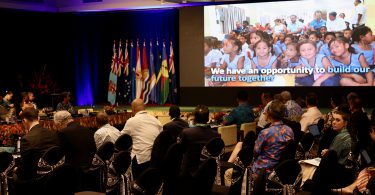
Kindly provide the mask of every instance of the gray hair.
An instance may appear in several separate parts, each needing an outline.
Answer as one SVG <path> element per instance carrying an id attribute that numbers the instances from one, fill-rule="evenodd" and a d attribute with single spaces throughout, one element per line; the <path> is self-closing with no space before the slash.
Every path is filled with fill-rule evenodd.
<path id="1" fill-rule="evenodd" d="M 66 124 L 72 121 L 73 121 L 73 119 L 71 115 L 68 111 L 64 110 L 60 111 L 59 111 L 54 114 L 54 122 L 57 124 Z"/>
<path id="2" fill-rule="evenodd" d="M 280 93 L 282 100 L 286 102 L 287 101 L 291 100 L 291 93 L 288 91 L 284 91 Z"/>

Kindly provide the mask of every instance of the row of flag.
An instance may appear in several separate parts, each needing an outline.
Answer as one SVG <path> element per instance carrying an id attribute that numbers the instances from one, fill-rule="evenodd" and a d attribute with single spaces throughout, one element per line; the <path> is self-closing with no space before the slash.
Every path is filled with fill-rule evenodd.
<path id="1" fill-rule="evenodd" d="M 142 46 L 138 39 L 136 42 L 125 40 L 125 47 L 120 39 L 117 48 L 116 39 L 113 44 L 113 52 L 108 88 L 108 101 L 113 105 L 119 102 L 129 103 L 136 98 L 140 98 L 144 100 L 145 104 L 149 103 L 163 105 L 169 100 L 169 103 L 176 104 L 177 89 L 176 82 L 176 74 L 174 64 L 174 54 L 172 40 L 170 43 L 169 56 L 167 56 L 167 50 L 165 41 L 160 48 L 158 40 L 154 46 L 152 41 L 148 42 L 144 41 Z M 149 50 L 147 51 L 146 44 L 149 44 Z"/>

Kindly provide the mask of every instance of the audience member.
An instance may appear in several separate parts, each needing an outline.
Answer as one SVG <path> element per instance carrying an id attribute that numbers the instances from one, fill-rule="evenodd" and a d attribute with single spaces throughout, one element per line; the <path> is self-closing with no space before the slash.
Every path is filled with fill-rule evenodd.
<path id="1" fill-rule="evenodd" d="M 127 134 L 131 136 L 133 141 L 133 145 L 131 155 L 132 159 L 132 170 L 134 179 L 138 178 L 139 175 L 150 166 L 151 153 L 154 142 L 156 138 L 162 130 L 162 126 L 159 120 L 153 116 L 147 113 L 143 99 L 136 99 L 131 103 L 132 111 L 135 117 L 129 118 L 120 134 Z"/>
<path id="2" fill-rule="evenodd" d="M 318 100 L 317 99 L 317 95 L 313 93 L 311 93 L 306 96 L 306 100 L 307 110 L 304 114 L 303 112 L 300 122 L 301 126 L 301 131 L 302 131 L 306 133 L 309 131 L 307 127 L 313 124 L 317 124 L 318 122 L 323 116 L 319 109 L 317 107 Z"/>
<path id="3" fill-rule="evenodd" d="M 95 133 L 94 135 L 94 139 L 96 144 L 97 149 L 103 144 L 107 142 L 110 142 L 115 143 L 118 138 L 121 134 L 119 130 L 108 123 L 108 115 L 104 112 L 98 112 L 96 116 L 96 121 L 99 128 Z"/>
<path id="4" fill-rule="evenodd" d="M 71 115 L 68 111 L 64 110 L 63 111 L 59 111 L 54 114 L 54 122 L 58 129 L 57 133 L 61 143 L 61 145 L 65 152 L 65 163 L 70 164 L 76 167 L 81 169 L 86 170 L 91 166 L 93 157 L 96 152 L 96 147 L 94 137 L 94 132 L 87 128 L 74 121 Z"/>
<path id="5" fill-rule="evenodd" d="M 234 109 L 228 115 L 224 117 L 223 125 L 237 124 L 237 129 L 240 130 L 240 127 L 242 123 L 246 123 L 254 121 L 254 117 L 252 108 L 248 103 L 248 95 L 246 91 L 239 91 L 237 95 L 237 98 L 238 106 Z"/>
<path id="6" fill-rule="evenodd" d="M 178 106 L 171 106 L 169 109 L 169 115 L 171 118 L 171 122 L 168 123 L 163 126 L 163 130 L 165 131 L 169 131 L 174 138 L 177 139 L 178 136 L 184 128 L 188 128 L 189 126 L 189 124 L 184 120 L 180 118 L 181 114 L 180 109 Z"/>
<path id="7" fill-rule="evenodd" d="M 288 91 L 284 91 L 279 95 L 281 95 L 282 101 L 286 107 L 286 111 L 287 113 L 285 118 L 292 121 L 299 122 L 303 113 L 302 110 L 302 108 L 293 100 L 292 99 L 291 93 Z"/>
<path id="8" fill-rule="evenodd" d="M 262 130 L 259 134 L 254 147 L 254 162 L 252 166 L 253 174 L 258 175 L 263 167 L 266 169 L 266 173 L 269 174 L 274 166 L 278 163 L 281 156 L 281 152 L 284 149 L 287 142 L 294 139 L 294 135 L 292 129 L 286 125 L 281 121 L 284 118 L 286 109 L 284 104 L 278 100 L 273 100 L 270 105 L 266 112 L 267 117 L 271 124 L 269 128 Z"/>
<path id="9" fill-rule="evenodd" d="M 65 110 L 71 113 L 72 114 L 76 113 L 75 112 L 73 107 L 70 101 L 71 97 L 69 96 L 72 95 L 68 92 L 64 92 L 62 96 L 63 96 L 63 101 L 59 103 L 58 104 L 56 110 L 56 111 L 60 111 Z"/>
<path id="10" fill-rule="evenodd" d="M 337 94 L 333 95 L 332 95 L 330 103 L 332 108 L 330 112 L 325 116 L 325 119 L 324 130 L 327 130 L 332 128 L 333 117 L 333 113 L 338 110 L 338 107 L 343 104 L 343 97 L 341 95 Z"/>
<path id="11" fill-rule="evenodd" d="M 315 10 L 314 17 L 315 17 L 314 20 L 311 21 L 309 25 L 310 30 L 314 31 L 318 31 L 322 26 L 326 26 L 326 22 L 323 18 L 322 20 L 322 11 L 318 10 L 316 12 Z"/>

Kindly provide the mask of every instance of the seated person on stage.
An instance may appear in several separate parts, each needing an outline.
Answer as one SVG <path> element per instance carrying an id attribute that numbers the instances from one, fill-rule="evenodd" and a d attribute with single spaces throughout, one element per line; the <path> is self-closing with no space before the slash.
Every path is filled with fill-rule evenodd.
<path id="1" fill-rule="evenodd" d="M 288 125 L 283 124 L 282 120 L 285 114 L 285 105 L 280 101 L 274 99 L 266 111 L 266 115 L 271 124 L 269 128 L 264 129 L 259 133 L 258 137 L 255 142 L 254 151 L 254 161 L 252 166 L 252 170 L 255 176 L 257 176 L 262 168 L 266 168 L 266 173 L 269 174 L 277 163 L 278 163 L 282 152 L 285 147 L 286 143 L 290 140 L 294 140 L 294 135 L 292 130 Z"/>
<path id="2" fill-rule="evenodd" d="M 58 130 L 57 133 L 60 140 L 61 146 L 65 152 L 65 163 L 70 164 L 77 168 L 81 168 L 83 170 L 87 170 L 91 166 L 93 158 L 96 152 L 96 147 L 94 137 L 94 132 L 86 127 L 82 126 L 77 122 L 74 121 L 71 115 L 68 111 L 62 110 L 64 111 L 59 111 L 54 114 L 54 122 Z"/>
<path id="3" fill-rule="evenodd" d="M 156 138 L 162 130 L 162 126 L 159 120 L 153 116 L 147 113 L 143 99 L 136 99 L 131 103 L 132 111 L 135 117 L 129 118 L 120 134 L 127 134 L 132 137 L 133 143 L 131 155 L 132 159 L 132 170 L 134 179 L 137 179 L 140 174 L 150 166 L 151 153 L 154 142 Z"/>
<path id="4" fill-rule="evenodd" d="M 181 112 L 180 113 L 180 108 L 177 106 L 171 106 L 169 110 L 169 115 L 171 118 L 171 122 L 168 123 L 163 126 L 163 131 L 167 131 L 171 133 L 171 135 L 175 137 L 177 140 L 178 135 L 180 134 L 182 130 L 189 127 L 189 124 L 184 120 L 180 118 Z"/>
<path id="5" fill-rule="evenodd" d="M 2 107 L 6 110 L 3 110 L 7 113 L 5 114 L 1 117 L 6 119 L 4 120 L 6 120 L 12 117 L 13 116 L 15 116 L 15 107 L 13 103 L 11 101 L 13 97 L 13 92 L 11 91 L 7 91 L 6 94 L 2 100 Z"/>
<path id="6" fill-rule="evenodd" d="M 62 95 L 63 97 L 63 101 L 59 103 L 58 104 L 56 108 L 56 111 L 60 111 L 65 110 L 71 113 L 71 114 L 75 113 L 74 109 L 70 101 L 71 97 L 69 96 L 72 95 L 68 92 L 64 92 Z"/>
<path id="7" fill-rule="evenodd" d="M 26 108 L 33 108 L 37 109 L 36 105 L 33 101 L 35 98 L 33 93 L 31 92 L 23 92 L 22 95 L 21 109 L 24 110 Z"/>
<path id="8" fill-rule="evenodd" d="M 21 116 L 22 120 L 25 127 L 28 132 L 21 140 L 20 153 L 21 156 L 20 163 L 16 171 L 17 180 L 28 180 L 37 177 L 37 165 L 40 157 L 51 147 L 59 145 L 59 140 L 57 136 L 54 132 L 39 125 L 38 110 L 31 108 L 27 108 L 23 110 Z"/>
<path id="9" fill-rule="evenodd" d="M 319 109 L 317 108 L 317 104 L 318 100 L 317 99 L 317 95 L 313 93 L 309 93 L 306 97 L 307 112 L 303 113 L 300 121 L 301 127 L 301 131 L 308 133 L 308 126 L 319 123 L 318 122 L 320 118 L 321 119 L 323 116 Z"/>
<path id="10" fill-rule="evenodd" d="M 119 130 L 108 123 L 108 115 L 104 112 L 98 112 L 96 116 L 96 121 L 99 127 L 99 129 L 95 132 L 94 137 L 97 149 L 103 144 L 107 142 L 110 142 L 115 143 L 118 138 L 121 134 Z"/>
<path id="11" fill-rule="evenodd" d="M 229 115 L 224 117 L 223 125 L 237 124 L 237 129 L 240 130 L 240 127 L 242 123 L 254 122 L 254 117 L 252 108 L 248 103 L 248 95 L 246 91 L 241 91 L 237 93 L 237 98 L 238 106 L 232 110 L 229 114 Z"/>
<path id="12" fill-rule="evenodd" d="M 211 139 L 218 136 L 217 132 L 213 131 L 207 123 L 209 120 L 209 111 L 208 106 L 200 105 L 195 108 L 194 113 L 194 127 L 187 128 L 183 130 L 178 139 L 182 146 L 184 150 L 183 158 L 181 166 L 181 175 L 188 178 L 198 169 L 200 162 L 200 158 L 201 152 L 205 144 Z"/>

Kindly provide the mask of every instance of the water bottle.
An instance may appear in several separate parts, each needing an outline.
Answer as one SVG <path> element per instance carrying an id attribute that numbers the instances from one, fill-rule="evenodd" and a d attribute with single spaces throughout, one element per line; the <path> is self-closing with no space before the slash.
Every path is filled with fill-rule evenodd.
<path id="1" fill-rule="evenodd" d="M 19 153 L 20 153 L 21 137 L 18 137 L 17 143 L 17 147 L 16 152 Z"/>

